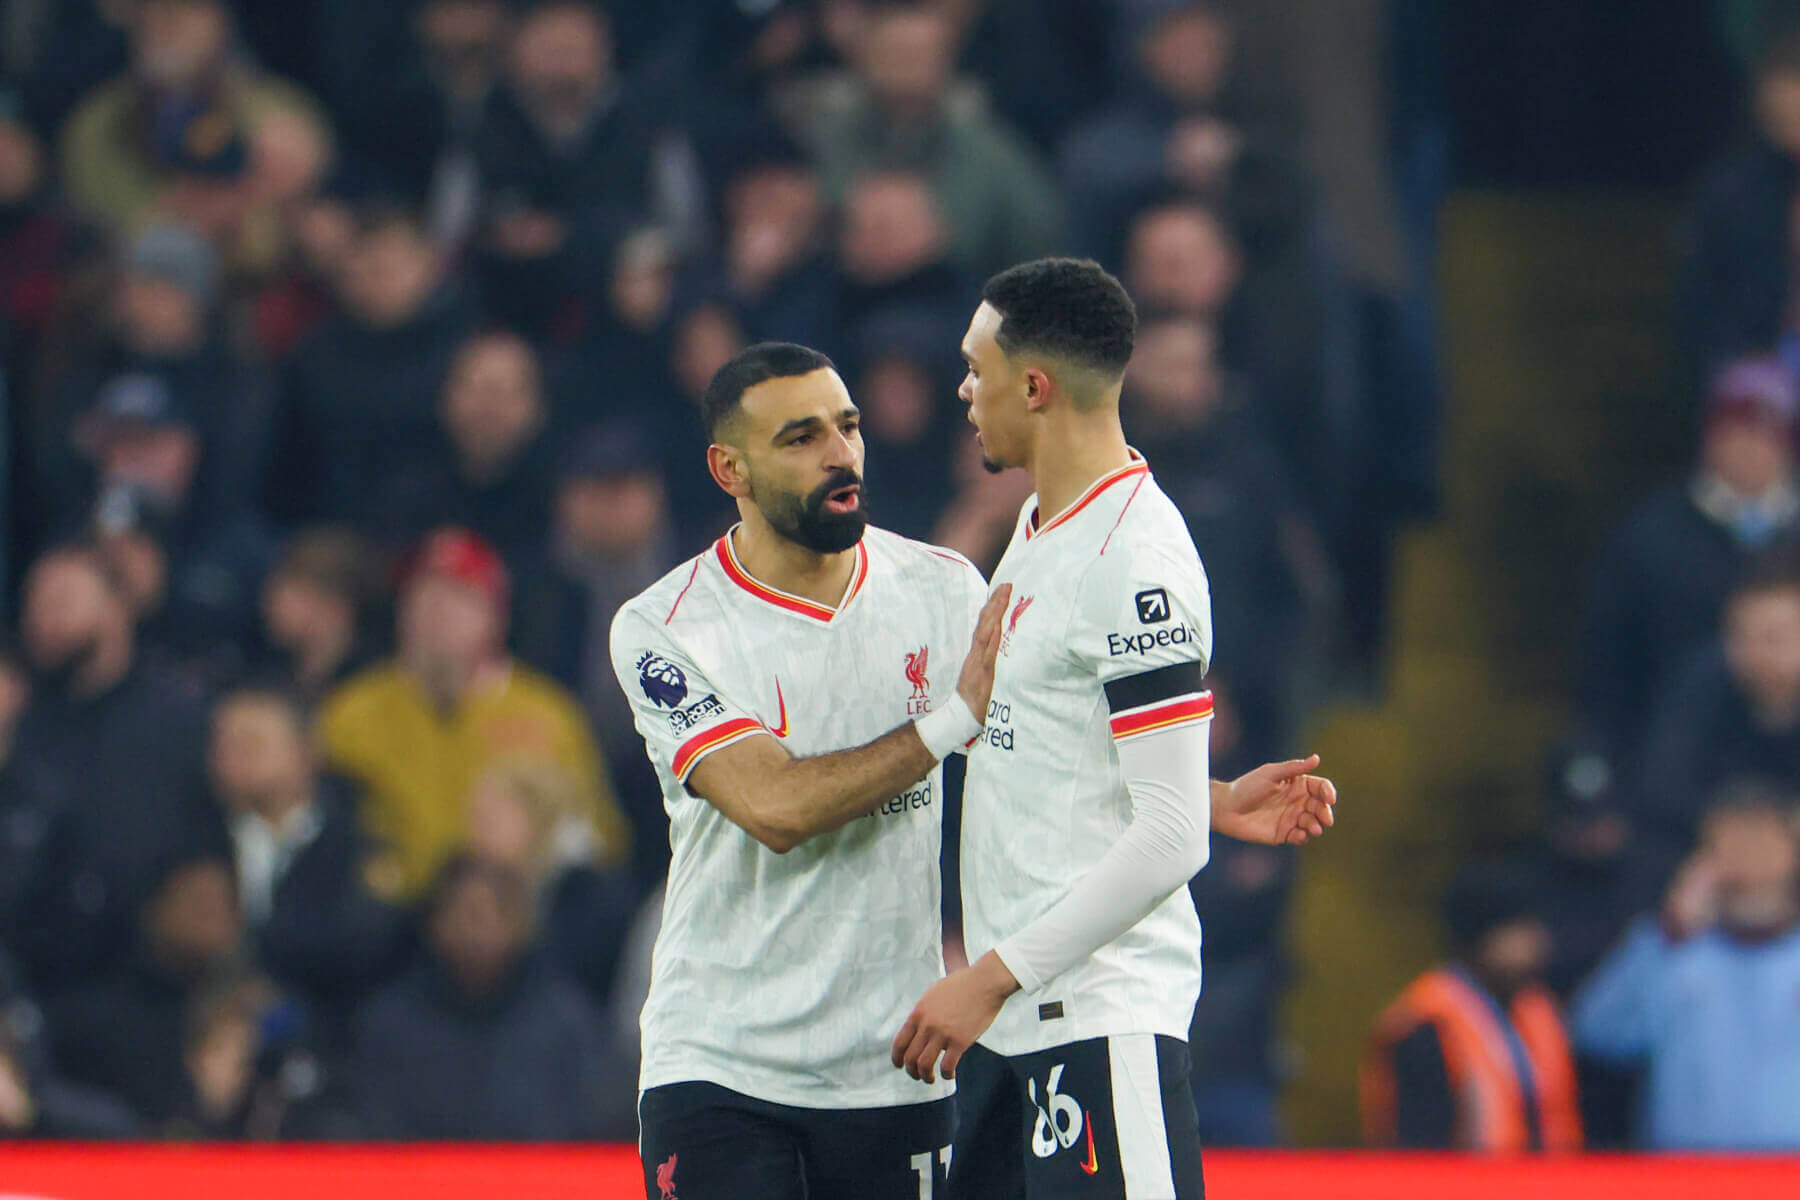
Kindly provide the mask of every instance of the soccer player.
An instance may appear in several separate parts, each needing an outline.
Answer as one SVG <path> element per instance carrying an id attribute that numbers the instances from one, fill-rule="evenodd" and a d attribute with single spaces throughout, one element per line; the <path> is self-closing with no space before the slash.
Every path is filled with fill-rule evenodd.
<path id="1" fill-rule="evenodd" d="M 943 974 L 939 864 L 942 758 L 981 731 L 1004 591 L 989 601 L 985 581 L 966 559 L 866 526 L 858 413 L 829 358 L 794 344 L 757 344 L 735 356 L 713 379 L 703 399 L 711 477 L 738 502 L 741 524 L 621 608 L 610 631 L 613 663 L 662 782 L 673 855 L 642 1024 L 641 1145 L 650 1200 L 833 1198 L 916 1200 L 943 1178 L 952 1121 L 947 1082 L 925 1093 L 885 1067 L 885 1032 L 902 1018 L 912 997 Z"/>
<path id="2" fill-rule="evenodd" d="M 742 523 L 622 608 L 612 625 L 612 660 L 660 777 L 671 822 L 672 861 L 643 1024 L 641 1145 L 650 1200 L 787 1197 L 917 1200 L 942 1184 L 950 1146 L 950 1084 L 936 1081 L 926 1093 L 884 1065 L 888 1036 L 921 990 L 943 975 L 939 900 L 940 760 L 981 732 L 1009 590 L 994 592 L 962 557 L 867 527 L 857 410 L 827 357 L 797 345 L 757 344 L 722 367 L 704 396 L 710 474 L 737 501 Z M 1266 841 L 1321 828 L 1330 813 L 1292 783 L 1304 763 L 1266 766 L 1233 784 L 1219 811 Z M 969 647 L 953 682 L 948 664 Z"/>
<path id="3" fill-rule="evenodd" d="M 1122 433 L 1118 403 L 1137 318 L 1122 285 L 1092 262 L 1051 258 L 1013 267 L 990 280 L 961 345 L 969 370 L 960 389 L 990 469 L 1027 468 L 1035 483 L 995 580 L 1012 591 L 983 733 L 969 756 L 962 844 L 965 940 L 973 964 L 928 988 L 891 1043 L 892 1064 L 936 1087 L 938 1066 L 962 1088 L 948 1192 L 956 1198 L 1200 1198 L 1204 1187 L 1185 1039 L 1201 986 L 1201 930 L 1186 884 L 1207 862 L 1211 799 L 1223 786 L 1207 782 L 1211 698 L 1201 684 L 1211 647 L 1209 585 L 1183 519 Z M 1275 839 L 1297 841 L 1322 832 L 1335 796 L 1328 781 L 1303 774 L 1317 758 L 1292 766 L 1282 785 L 1313 801 Z"/>

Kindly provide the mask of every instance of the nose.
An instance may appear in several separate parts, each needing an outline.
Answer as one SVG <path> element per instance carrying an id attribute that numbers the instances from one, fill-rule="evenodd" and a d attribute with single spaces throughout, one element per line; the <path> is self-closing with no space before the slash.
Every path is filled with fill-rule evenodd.
<path id="1" fill-rule="evenodd" d="M 856 466 L 856 448 L 849 437 L 840 430 L 833 434 L 828 445 L 824 465 L 833 470 L 845 469 L 854 471 Z"/>

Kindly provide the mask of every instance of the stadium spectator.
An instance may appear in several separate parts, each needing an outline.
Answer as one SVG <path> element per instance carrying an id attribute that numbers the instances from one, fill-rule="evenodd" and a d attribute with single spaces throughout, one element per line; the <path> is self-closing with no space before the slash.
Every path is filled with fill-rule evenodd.
<path id="1" fill-rule="evenodd" d="M 47 1007 L 54 1062 L 69 1080 L 109 1092 L 128 1104 L 146 1129 L 166 1134 L 201 1122 L 201 1094 L 189 1060 L 191 1016 L 206 992 L 231 975 L 240 954 L 243 929 L 229 861 L 209 856 L 182 856 L 162 865 L 142 907 L 135 949 L 119 958 L 103 979 L 50 1001 Z"/>
<path id="2" fill-rule="evenodd" d="M 83 255 L 85 240 L 53 202 L 41 144 L 24 117 L 17 95 L 0 88 L 0 320 L 12 329 L 12 338 L 0 365 L 8 378 L 23 381 L 39 340 L 69 287 L 69 275 Z"/>
<path id="3" fill-rule="evenodd" d="M 590 282 L 607 278 L 619 240 L 650 218 L 667 215 L 673 203 L 658 194 L 667 173 L 657 171 L 661 133 L 656 115 L 644 110 L 617 74 L 610 20 L 602 9 L 579 0 L 540 0 L 521 18 L 510 49 L 504 83 L 491 98 L 475 145 L 483 199 L 476 244 L 478 267 L 488 308 L 507 322 L 538 334 L 566 334 L 570 304 L 596 290 Z"/>
<path id="4" fill-rule="evenodd" d="M 1800 502 L 1795 483 L 1795 438 L 1800 432 L 1800 400 L 1792 373 L 1771 359 L 1741 361 L 1720 372 L 1710 388 L 1697 465 L 1688 478 L 1668 484 L 1643 501 L 1610 536 L 1593 571 L 1581 633 L 1580 699 L 1582 720 L 1621 767 L 1643 743 L 1655 698 L 1668 695 L 1679 669 L 1716 634 L 1728 594 L 1754 558 L 1795 531 Z"/>
<path id="5" fill-rule="evenodd" d="M 256 344 L 270 361 L 283 362 L 335 311 L 346 264 L 355 245 L 355 215 L 349 199 L 338 190 L 348 186 L 340 176 L 333 188 L 300 197 L 282 209 L 286 248 L 284 260 L 262 280 L 248 300 L 248 320 Z"/>
<path id="6" fill-rule="evenodd" d="M 1576 999 L 1573 1024 L 1578 1044 L 1585 1052 L 1622 1064 L 1648 1064 L 1640 1142 L 1647 1148 L 1794 1152 L 1800 1140 L 1800 1010 L 1800 844 L 1791 792 L 1749 787 L 1726 790 L 1706 813 L 1700 848 L 1682 867 L 1663 902 L 1660 919 L 1641 918 Z"/>
<path id="7" fill-rule="evenodd" d="M 741 318 L 747 335 L 754 340 L 787 340 L 809 345 L 830 345 L 837 339 L 837 299 L 840 282 L 826 254 L 826 208 L 817 173 L 791 146 L 775 141 L 756 158 L 748 159 L 725 183 L 723 195 L 724 245 L 718 263 L 703 266 L 699 288 L 728 299 Z"/>
<path id="8" fill-rule="evenodd" d="M 75 0 L 53 6 L 35 32 L 15 22 L 8 33 L 19 35 L 15 43 L 9 38 L 10 75 L 19 79 L 26 110 L 34 126 L 43 134 L 61 127 L 66 118 L 91 91 L 127 67 L 130 53 L 129 35 L 136 8 L 135 0 Z"/>
<path id="9" fill-rule="evenodd" d="M 424 889 L 449 853 L 466 838 L 466 800 L 473 783 L 488 767 L 517 758 L 541 759 L 561 765 L 577 779 L 588 817 L 602 846 L 615 855 L 628 845 L 629 832 L 615 805 L 603 761 L 572 695 L 514 660 L 505 651 L 509 579 L 495 550 L 465 530 L 448 527 L 432 533 L 415 552 L 400 599 L 397 656 L 356 676 L 327 699 L 318 718 L 318 737 L 326 764 L 363 786 L 365 826 L 396 855 L 400 878 L 396 894 L 411 899 Z"/>
<path id="10" fill-rule="evenodd" d="M 70 360 L 64 365 L 45 355 L 45 401 L 36 432 L 34 484 L 44 518 L 65 520 L 90 497 L 88 464 L 77 456 L 76 426 L 109 382 L 123 376 L 151 376 L 171 393 L 199 436 L 205 470 L 193 483 L 206 509 L 235 511 L 253 504 L 267 468 L 274 396 L 267 372 L 246 359 L 233 347 L 220 316 L 221 266 L 211 246 L 191 228 L 158 224 L 140 233 L 123 254 L 120 274 L 96 313 L 74 307 L 64 323 L 84 326 L 63 338 L 56 357 Z"/>
<path id="11" fill-rule="evenodd" d="M 1170 191 L 1206 199 L 1259 230 L 1258 240 L 1282 241 L 1311 205 L 1301 169 L 1285 143 L 1250 112 L 1235 83 L 1235 28 L 1225 6 L 1216 0 L 1152 1 L 1125 5 L 1120 15 L 1122 47 L 1131 63 L 1119 96 L 1064 135 L 1059 161 L 1060 189 L 1069 203 L 1071 244 L 1081 252 L 1110 261 L 1116 260 L 1126 224 L 1142 205 Z"/>
<path id="12" fill-rule="evenodd" d="M 63 802 L 52 779 L 32 763 L 22 763 L 14 751 L 17 727 L 31 697 L 30 667 L 13 646 L 0 641 L 0 953 L 17 942 L 22 921 L 31 904 L 34 891 L 46 886 L 44 863 L 52 854 L 52 840 L 62 820 Z"/>
<path id="13" fill-rule="evenodd" d="M 1218 358 L 1248 386 L 1251 415 L 1272 444 L 1284 447 L 1284 456 L 1316 522 L 1340 521 L 1349 478 L 1339 452 L 1345 445 L 1345 424 L 1337 410 L 1326 370 L 1331 342 L 1321 297 L 1326 288 L 1304 247 L 1267 256 L 1256 254 L 1242 242 L 1223 209 L 1193 198 L 1173 196 L 1149 205 L 1130 223 L 1125 246 L 1125 278 L 1141 308 L 1165 308 L 1210 322 L 1218 329 Z M 1297 427 L 1311 431 L 1306 439 L 1294 439 L 1286 434 Z"/>
<path id="14" fill-rule="evenodd" d="M 709 438 L 700 417 L 700 406 L 708 381 L 735 354 L 749 344 L 740 322 L 728 307 L 715 301 L 704 301 L 676 317 L 670 339 L 671 373 L 678 390 L 678 401 L 653 410 L 660 418 L 658 431 L 664 439 L 664 469 L 672 485 L 669 498 L 682 547 L 706 545 L 736 521 L 736 510 L 729 498 L 706 481 L 701 469 Z"/>
<path id="15" fill-rule="evenodd" d="M 458 283 L 447 276 L 445 259 L 424 234 L 417 214 L 379 199 L 360 204 L 341 278 L 343 311 L 320 326 L 288 361 L 277 427 L 277 453 L 267 496 L 271 513 L 291 523 L 326 521 L 355 524 L 370 521 L 380 483 L 412 448 L 430 445 L 436 434 L 435 409 L 452 357 L 478 323 L 474 303 Z"/>
<path id="16" fill-rule="evenodd" d="M 0 948 L 0 1141 L 18 1137 L 43 1137 L 105 1139 L 142 1136 L 137 1118 L 124 1104 L 109 1094 L 65 1080 L 52 1062 L 42 1009 L 24 989 L 17 971 Z"/>
<path id="17" fill-rule="evenodd" d="M 307 715 L 294 697 L 275 688 L 247 685 L 230 691 L 214 710 L 208 767 L 214 792 L 230 824 L 243 916 L 256 962 L 284 991 L 307 1002 L 331 1030 L 343 1030 L 351 1009 L 394 956 L 402 929 L 401 914 L 378 897 L 373 889 L 397 883 L 397 865 L 383 861 L 358 826 L 353 795 L 340 783 L 319 778 L 310 745 Z"/>
<path id="18" fill-rule="evenodd" d="M 458 246 L 473 229 L 478 213 L 480 180 L 473 150 L 484 112 L 503 69 L 513 19 L 506 0 L 424 0 L 390 30 L 391 42 L 364 57 L 350 74 L 344 108 L 358 117 L 343 126 L 345 142 L 362 163 L 376 164 L 394 188 L 424 209 L 427 227 L 442 246 Z"/>
<path id="19" fill-rule="evenodd" d="M 955 351 L 961 336 L 954 323 L 931 313 L 902 306 L 873 314 L 847 336 L 852 393 L 861 412 L 867 467 L 879 525 L 905 536 L 926 539 L 949 500 L 951 445 L 955 435 L 969 436 L 961 413 L 948 410 L 964 367 Z"/>
<path id="20" fill-rule="evenodd" d="M 899 308 L 951 320 L 974 288 L 949 255 L 953 234 L 926 179 L 914 173 L 890 171 L 858 177 L 850 186 L 844 209 L 838 261 L 846 280 L 840 304 L 843 322 L 852 327 L 881 312 Z"/>
<path id="21" fill-rule="evenodd" d="M 1320 544 L 1305 503 L 1291 483 L 1284 463 L 1250 420 L 1254 399 L 1218 365 L 1214 330 L 1194 316 L 1153 314 L 1142 322 L 1125 386 L 1124 414 L 1136 444 L 1153 461 L 1181 464 L 1162 485 L 1185 519 L 1210 576 L 1238 581 L 1212 597 L 1218 664 L 1232 677 L 1249 759 L 1258 763 L 1277 758 L 1288 744 L 1292 723 L 1291 703 L 1285 692 L 1309 619 L 1309 601 L 1321 598 L 1326 588 Z"/>
<path id="22" fill-rule="evenodd" d="M 983 0 L 979 3 L 943 6 L 962 24 L 960 62 L 980 81 L 996 111 L 1045 152 L 1052 153 L 1061 136 L 1109 94 L 1113 64 L 1108 60 L 1113 33 L 1107 26 L 1116 5 L 1109 0 L 1067 0 L 1047 7 L 1032 0 Z"/>
<path id="23" fill-rule="evenodd" d="M 629 1108 L 633 1088 L 607 1065 L 599 1017 L 577 989 L 555 975 L 537 952 L 532 933 L 532 899 L 528 885 L 514 872 L 464 856 L 446 862 L 428 900 L 426 918 L 427 959 L 417 970 L 376 994 L 358 1019 L 355 1060 L 361 1111 L 367 1134 L 382 1139 L 585 1141 L 619 1133 L 616 1096 Z"/>
<path id="24" fill-rule="evenodd" d="M 1611 761 L 1596 745 L 1577 740 L 1555 747 L 1546 760 L 1541 828 L 1509 859 L 1523 875 L 1531 877 L 1551 939 L 1550 957 L 1544 982 L 1559 999 L 1568 1000 L 1618 938 L 1633 917 L 1657 899 L 1654 884 L 1639 867 L 1636 834 L 1625 810 L 1627 799 Z"/>
<path id="25" fill-rule="evenodd" d="M 657 467 L 652 443 L 629 425 L 589 429 L 574 443 L 557 482 L 555 530 L 550 569 L 543 577 L 523 579 L 516 607 L 522 627 L 516 641 L 522 656 L 557 676 L 580 698 L 614 778 L 620 802 L 638 833 L 635 847 L 639 877 L 654 880 L 666 865 L 668 850 L 660 788 L 610 664 L 606 634 L 620 605 L 674 567 L 682 555 L 675 543 L 664 480 Z"/>
<path id="26" fill-rule="evenodd" d="M 871 173 L 906 172 L 923 178 L 941 210 L 948 236 L 950 257 L 960 270 L 977 278 L 1056 249 L 1062 220 L 1056 190 L 1032 148 L 988 110 L 979 93 L 955 77 L 956 31 L 947 15 L 931 3 L 870 5 L 852 48 L 853 76 L 811 98 L 798 118 L 800 133 L 818 159 L 827 195 L 846 202 L 858 178 Z"/>
<path id="27" fill-rule="evenodd" d="M 1204 1145 L 1273 1147 L 1285 1141 L 1279 1111 L 1276 1022 L 1290 975 L 1284 933 L 1297 872 L 1293 849 L 1249 844 L 1226 837 L 1213 837 L 1208 864 L 1188 885 L 1204 930 L 1206 981 L 1190 1030 L 1194 1093 Z M 1263 762 L 1246 754 L 1234 698 L 1236 690 L 1209 668 L 1208 683 L 1216 702 L 1210 749 L 1213 772 L 1222 777 L 1234 777 L 1234 764 Z"/>
<path id="28" fill-rule="evenodd" d="M 1574 740 L 1553 749 L 1547 761 L 1540 826 L 1509 854 L 1508 862 L 1530 881 L 1552 942 L 1544 981 L 1560 1002 L 1567 1004 L 1638 912 L 1655 903 L 1658 871 L 1655 855 L 1647 854 L 1626 813 L 1627 793 L 1602 747 L 1587 741 Z M 1576 1068 L 1585 1140 L 1589 1149 L 1619 1150 L 1630 1146 L 1640 1084 L 1639 1072 L 1577 1053 Z"/>
<path id="29" fill-rule="evenodd" d="M 587 338 L 560 362 L 555 386 L 557 410 L 565 426 L 578 429 L 603 421 L 625 418 L 655 423 L 666 419 L 664 410 L 687 407 L 670 403 L 678 388 L 672 373 L 671 337 L 676 295 L 676 257 L 670 239 L 659 229 L 644 226 L 623 239 L 614 258 L 605 304 L 589 327 Z"/>
<path id="30" fill-rule="evenodd" d="M 117 377 L 102 388 L 93 407 L 76 428 L 78 442 L 97 465 L 97 490 L 92 519 L 99 546 L 131 593 L 142 644 L 215 681 L 241 670 L 256 628 L 258 591 L 276 548 L 274 534 L 252 510 L 210 503 L 201 486 L 204 468 L 202 436 L 180 393 L 157 375 L 135 373 Z"/>
<path id="31" fill-rule="evenodd" d="M 1150 310 L 1165 309 L 1215 323 L 1222 322 L 1244 276 L 1243 254 L 1221 211 L 1197 200 L 1179 199 L 1149 207 L 1139 213 L 1130 227 L 1125 248 L 1126 277 L 1135 301 Z"/>
<path id="32" fill-rule="evenodd" d="M 266 578 L 261 598 L 262 639 L 271 660 L 263 665 L 282 676 L 309 703 L 316 702 L 352 674 L 372 664 L 379 639 L 371 618 L 377 596 L 377 568 L 371 548 L 352 532 L 344 528 L 318 527 L 300 532 L 288 542 Z"/>
<path id="33" fill-rule="evenodd" d="M 1551 942 L 1527 880 L 1508 868 L 1477 865 L 1465 868 L 1451 884 L 1443 910 L 1453 949 L 1450 961 L 1416 979 L 1378 1019 L 1364 1061 L 1361 1090 L 1365 1137 L 1371 1145 L 1494 1153 L 1579 1151 L 1583 1144 L 1574 1067 L 1563 1021 L 1541 981 Z"/>
<path id="34" fill-rule="evenodd" d="M 119 583 L 93 547 L 72 544 L 52 550 L 35 563 L 26 581 L 22 641 L 35 678 L 32 698 L 16 732 L 14 751 L 20 766 L 42 774 L 67 801 L 67 825 L 57 840 L 54 861 L 43 863 L 48 886 L 21 922 L 17 950 L 42 991 L 84 981 L 115 960 L 130 944 L 132 923 L 160 865 L 180 856 L 224 847 L 226 831 L 208 796 L 204 771 L 206 714 L 200 694 L 139 654 L 127 602 Z"/>
<path id="35" fill-rule="evenodd" d="M 1725 609 L 1722 646 L 1702 652 L 1659 700 L 1641 756 L 1642 774 L 1635 789 L 1644 854 L 1656 890 L 1693 846 L 1699 814 L 1720 786 L 1735 779 L 1758 778 L 1788 789 L 1800 789 L 1800 567 L 1786 555 L 1776 555 L 1743 578 L 1733 590 Z"/>
<path id="36" fill-rule="evenodd" d="M 1683 234 L 1677 290 L 1678 327 L 1694 379 L 1704 380 L 1731 360 L 1783 345 L 1787 356 L 1800 333 L 1795 324 L 1796 292 L 1792 264 L 1797 243 L 1792 213 L 1798 194 L 1796 164 L 1800 159 L 1800 33 L 1791 32 L 1770 44 L 1755 67 L 1752 98 L 1755 121 L 1750 138 L 1724 156 L 1704 177 Z"/>
<path id="37" fill-rule="evenodd" d="M 513 872 L 526 884 L 534 900 L 535 926 L 545 956 L 561 975 L 580 985 L 596 1005 L 603 1005 L 611 991 L 636 893 L 628 873 L 600 870 L 595 863 L 607 859 L 621 861 L 620 849 L 596 846 L 591 825 L 582 815 L 582 797 L 575 779 L 566 770 L 549 763 L 520 761 L 498 765 L 477 780 L 468 800 L 469 852 L 481 862 Z"/>
<path id="38" fill-rule="evenodd" d="M 442 433 L 431 443 L 414 451 L 416 462 L 396 472 L 377 507 L 390 546 L 403 548 L 415 544 L 434 526 L 449 523 L 467 528 L 494 546 L 514 572 L 544 556 L 550 519 L 550 476 L 554 465 L 549 433 L 551 419 L 538 357 L 530 344 L 514 333 L 491 331 L 474 334 L 456 351 L 437 409 Z"/>
<path id="39" fill-rule="evenodd" d="M 116 236 L 132 236 L 159 216 L 195 225 L 216 241 L 237 266 L 260 271 L 280 256 L 278 205 L 311 187 L 330 157 L 329 132 L 322 114 L 300 90 L 259 72 L 235 49 L 232 12 L 224 0 L 141 0 L 132 19 L 130 72 L 96 89 L 68 119 L 61 148 L 63 182 L 73 208 Z"/>

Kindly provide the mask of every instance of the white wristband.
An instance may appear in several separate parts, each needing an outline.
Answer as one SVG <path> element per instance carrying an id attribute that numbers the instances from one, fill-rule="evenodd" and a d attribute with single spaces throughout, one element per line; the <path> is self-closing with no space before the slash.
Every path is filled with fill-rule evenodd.
<path id="1" fill-rule="evenodd" d="M 952 693 L 949 702 L 940 709 L 921 716 L 914 723 L 915 730 L 928 751 L 938 761 L 963 748 L 982 732 L 983 722 L 973 714 L 959 693 Z"/>

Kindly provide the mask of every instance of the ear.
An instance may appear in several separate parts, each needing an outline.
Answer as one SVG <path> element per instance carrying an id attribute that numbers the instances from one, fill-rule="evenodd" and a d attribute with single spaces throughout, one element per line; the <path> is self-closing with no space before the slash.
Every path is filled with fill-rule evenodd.
<path id="1" fill-rule="evenodd" d="M 1026 370 L 1023 374 L 1027 412 L 1040 412 L 1046 407 L 1052 386 L 1050 378 L 1044 370 L 1034 367 Z"/>
<path id="2" fill-rule="evenodd" d="M 727 494 L 736 499 L 749 499 L 750 493 L 747 466 L 740 451 L 714 442 L 707 450 L 707 462 L 710 474 L 717 485 Z"/>

